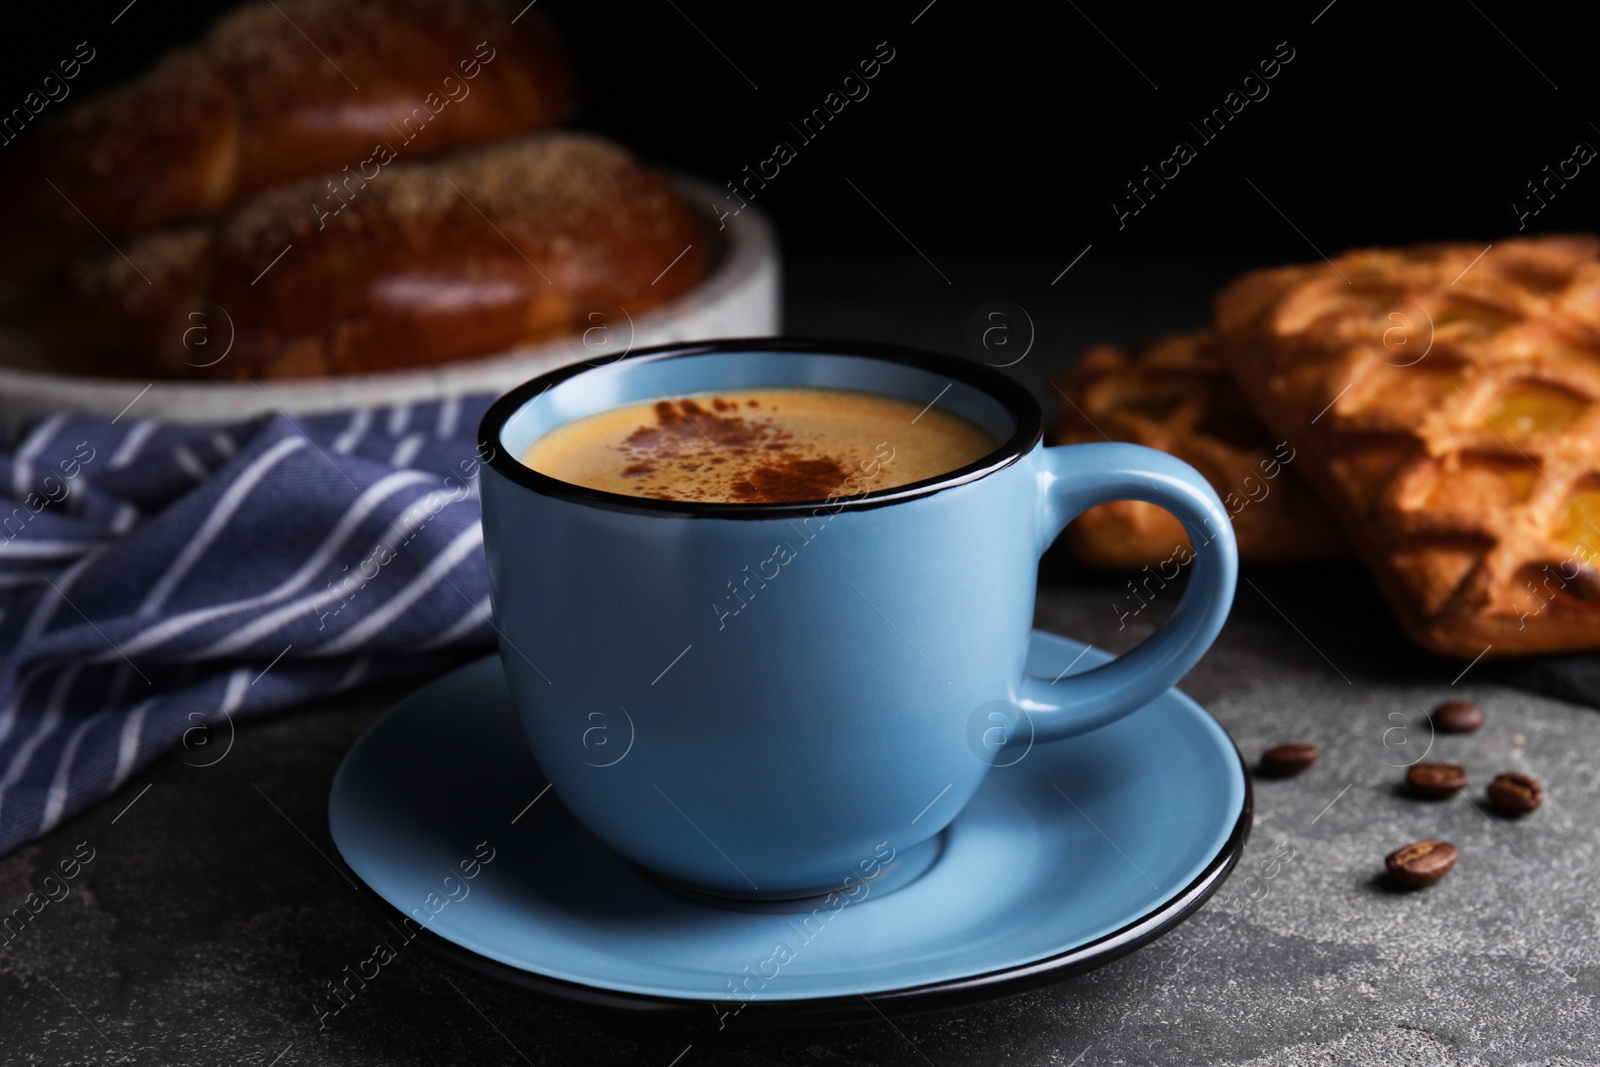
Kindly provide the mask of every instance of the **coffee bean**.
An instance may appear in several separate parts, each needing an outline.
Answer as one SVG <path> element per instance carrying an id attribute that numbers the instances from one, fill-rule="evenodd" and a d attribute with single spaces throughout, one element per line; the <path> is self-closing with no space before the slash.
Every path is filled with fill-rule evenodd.
<path id="1" fill-rule="evenodd" d="M 1430 715 L 1430 719 L 1435 729 L 1445 733 L 1468 733 L 1475 732 L 1483 725 L 1485 717 L 1481 709 L 1474 703 L 1463 700 L 1453 700 L 1440 704 Z"/>
<path id="2" fill-rule="evenodd" d="M 1402 885 L 1413 887 L 1428 886 L 1440 880 L 1455 864 L 1458 854 L 1456 847 L 1450 843 L 1434 840 L 1424 840 L 1407 845 L 1391 853 L 1386 857 L 1385 864 L 1391 878 Z"/>
<path id="3" fill-rule="evenodd" d="M 1415 796 L 1431 799 L 1447 799 L 1464 790 L 1468 783 L 1467 773 L 1462 766 L 1444 762 L 1420 762 L 1411 766 L 1406 772 L 1406 782 L 1409 789 Z"/>
<path id="4" fill-rule="evenodd" d="M 1270 748 L 1262 754 L 1258 767 L 1258 773 L 1270 777 L 1287 777 L 1299 774 L 1314 764 L 1320 754 L 1317 746 L 1309 743 L 1285 743 Z"/>
<path id="5" fill-rule="evenodd" d="M 1522 773 L 1508 772 L 1498 775 L 1490 784 L 1487 791 L 1490 801 L 1501 812 L 1509 815 L 1520 816 L 1533 812 L 1542 805 L 1543 791 L 1539 781 Z"/>

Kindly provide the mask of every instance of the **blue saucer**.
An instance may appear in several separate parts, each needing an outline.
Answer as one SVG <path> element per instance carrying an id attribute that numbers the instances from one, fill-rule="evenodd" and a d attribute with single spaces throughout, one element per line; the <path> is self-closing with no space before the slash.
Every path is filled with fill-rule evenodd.
<path id="1" fill-rule="evenodd" d="M 348 752 L 330 790 L 329 828 L 336 852 L 364 896 L 402 937 L 474 973 L 580 1003 L 702 1021 L 813 1022 L 928 1010 L 1007 995 L 1092 969 L 1145 944 L 1182 921 L 1220 886 L 1239 856 L 1250 826 L 1251 792 L 1241 759 L 1225 731 L 1195 702 L 1175 689 L 1120 721 L 1073 740 L 1035 746 L 1011 766 L 996 766 L 967 808 L 943 833 L 932 865 L 902 886 L 778 905 L 718 904 L 688 899 L 614 853 L 577 824 L 545 786 L 512 711 L 499 660 L 491 655 L 415 692 L 370 728 Z M 1046 678 L 1099 665 L 1110 655 L 1060 636 L 1034 632 L 1027 670 Z"/>

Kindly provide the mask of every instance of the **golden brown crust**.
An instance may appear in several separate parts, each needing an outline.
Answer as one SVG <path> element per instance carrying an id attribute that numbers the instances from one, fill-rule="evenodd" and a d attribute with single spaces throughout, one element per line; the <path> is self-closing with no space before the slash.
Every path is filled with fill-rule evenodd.
<path id="1" fill-rule="evenodd" d="M 586 312 L 615 305 L 634 316 L 692 287 L 707 271 L 706 245 L 693 214 L 670 184 L 613 143 L 588 135 L 548 133 L 421 163 L 390 163 L 369 183 L 353 186 L 343 207 L 329 212 L 318 197 L 325 181 L 316 178 L 257 194 L 215 225 L 156 234 L 125 245 L 126 259 L 110 252 L 78 264 L 48 298 L 40 329 L 47 349 L 99 370 L 116 360 L 121 375 L 191 376 L 205 379 L 312 377 L 435 363 L 490 353 L 562 334 L 585 323 Z M 228 357 L 213 366 L 182 339 L 192 312 L 216 316 L 224 311 L 235 341 Z"/>
<path id="2" fill-rule="evenodd" d="M 212 218 L 255 190 L 329 170 L 355 167 L 384 141 L 406 159 L 523 133 L 565 118 L 574 103 L 573 78 L 550 29 L 531 11 L 512 25 L 513 8 L 502 0 L 284 0 L 246 5 L 224 17 L 199 44 L 171 52 L 143 77 L 93 98 L 40 129 L 4 161 L 0 195 L 8 216 L 0 230 L 0 279 L 37 281 L 75 255 L 151 227 Z"/>
<path id="3" fill-rule="evenodd" d="M 1600 298 L 1600 239 L 1578 236 L 1501 241 L 1491 246 L 1448 244 L 1350 252 L 1328 263 L 1260 271 L 1238 280 L 1216 299 L 1216 317 L 1225 356 L 1264 421 L 1302 453 L 1306 476 L 1335 510 L 1409 635 L 1432 650 L 1468 659 L 1600 648 Z"/>
<path id="4" fill-rule="evenodd" d="M 1128 353 L 1108 345 L 1092 347 L 1058 383 L 1058 442 L 1128 441 L 1169 452 L 1196 467 L 1222 497 L 1232 516 L 1241 557 L 1255 562 L 1323 558 L 1341 552 L 1345 546 L 1332 520 L 1289 468 L 1295 456 L 1270 437 L 1227 374 L 1210 330 L 1164 338 Z M 1074 552 L 1086 562 L 1104 567 L 1131 568 L 1164 563 L 1190 542 L 1179 520 L 1157 506 L 1137 501 L 1117 501 L 1090 509 L 1068 526 L 1067 537 Z"/>

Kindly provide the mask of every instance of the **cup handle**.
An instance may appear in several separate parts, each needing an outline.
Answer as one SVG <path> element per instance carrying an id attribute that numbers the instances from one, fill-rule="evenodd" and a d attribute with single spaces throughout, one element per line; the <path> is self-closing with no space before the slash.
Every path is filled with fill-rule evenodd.
<path id="1" fill-rule="evenodd" d="M 1072 736 L 1103 726 L 1145 705 L 1179 681 L 1207 650 L 1219 632 L 1232 603 L 1237 575 L 1237 550 L 1231 520 L 1214 490 L 1194 468 L 1166 453 L 1138 445 L 1107 442 L 1045 448 L 1038 475 L 1041 538 L 1036 550 L 1041 556 L 1070 521 L 1085 510 L 1113 500 L 1144 500 L 1174 513 L 1190 534 L 1193 570 L 1183 596 L 1167 621 L 1135 649 L 1100 667 L 1056 680 L 1024 676 L 1016 703 L 1031 718 L 1033 740 L 1048 741 Z"/>

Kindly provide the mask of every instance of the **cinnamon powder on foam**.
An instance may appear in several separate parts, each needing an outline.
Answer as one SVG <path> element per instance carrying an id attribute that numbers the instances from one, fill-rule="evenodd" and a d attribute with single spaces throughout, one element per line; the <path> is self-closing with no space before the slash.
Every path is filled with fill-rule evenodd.
<path id="1" fill-rule="evenodd" d="M 653 480 L 663 474 L 670 480 L 674 471 L 688 474 L 721 467 L 715 482 L 722 483 L 722 493 L 714 492 L 705 478 L 679 479 L 672 489 L 641 486 L 640 495 L 663 499 L 729 499 L 750 503 L 819 500 L 841 491 L 849 475 L 841 458 L 799 440 L 774 418 L 750 413 L 760 405 L 751 399 L 744 409 L 717 396 L 706 407 L 693 399 L 657 402 L 653 408 L 655 424 L 641 426 L 629 434 L 621 448 L 629 462 L 622 472 L 625 477 Z"/>

